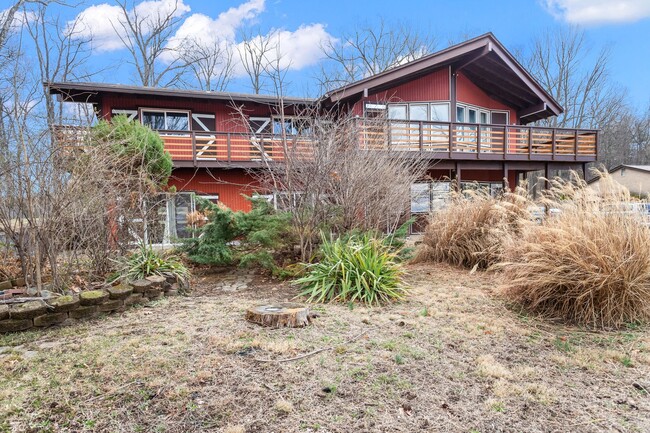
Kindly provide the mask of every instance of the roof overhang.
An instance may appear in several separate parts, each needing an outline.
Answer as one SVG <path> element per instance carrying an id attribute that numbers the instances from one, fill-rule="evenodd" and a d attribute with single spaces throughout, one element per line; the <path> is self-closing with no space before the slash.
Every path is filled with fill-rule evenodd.
<path id="1" fill-rule="evenodd" d="M 50 93 L 58 95 L 61 101 L 97 104 L 101 98 L 102 94 L 117 94 L 156 98 L 181 98 L 186 99 L 217 100 L 227 102 L 250 102 L 269 105 L 275 105 L 279 103 L 294 105 L 310 105 L 317 101 L 311 98 L 283 97 L 281 102 L 277 96 L 226 92 L 200 91 L 194 90 L 159 88 L 99 83 L 85 83 L 53 82 L 44 84 Z"/>
<path id="2" fill-rule="evenodd" d="M 516 60 L 490 32 L 486 34 L 389 70 L 358 81 L 329 92 L 324 97 L 332 103 L 336 103 L 357 99 L 364 95 L 389 89 L 403 83 L 420 77 L 440 68 L 451 67 L 453 71 L 464 74 L 491 97 L 517 110 L 522 123 L 528 123 L 562 113 L 563 109 L 559 104 Z"/>

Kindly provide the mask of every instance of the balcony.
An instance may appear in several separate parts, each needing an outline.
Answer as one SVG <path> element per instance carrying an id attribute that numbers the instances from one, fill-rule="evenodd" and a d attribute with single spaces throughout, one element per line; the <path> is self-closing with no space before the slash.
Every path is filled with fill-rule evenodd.
<path id="1" fill-rule="evenodd" d="M 598 141 L 598 131 L 585 129 L 567 129 L 511 125 L 481 125 L 465 123 L 433 122 L 380 121 L 369 119 L 355 119 L 355 127 L 358 131 L 359 145 L 365 149 L 378 151 L 411 152 L 416 156 L 434 160 L 482 160 L 592 162 L 596 160 Z M 183 131 L 159 131 L 176 166 L 231 166 L 256 167 L 271 162 L 281 162 L 284 158 L 284 148 L 280 137 L 272 134 L 250 134 L 233 132 Z M 289 144 L 304 155 L 308 155 L 312 142 L 309 137 L 289 137 Z"/>
<path id="2" fill-rule="evenodd" d="M 414 156 L 434 160 L 465 160 L 591 162 L 596 160 L 598 145 L 598 131 L 586 129 L 564 129 L 533 126 L 477 124 L 446 122 L 427 122 L 363 119 L 354 119 L 353 126 L 358 136 L 358 144 L 364 149 L 375 151 L 408 152 Z M 209 131 L 158 131 L 165 144 L 165 148 L 171 155 L 176 167 L 261 167 L 269 163 L 282 162 L 285 156 L 282 140 L 278 135 Z M 287 141 L 293 152 L 308 156 L 313 143 L 309 136 L 290 136 Z M 62 127 L 57 130 L 57 135 L 66 143 L 82 141 L 83 133 L 74 128 Z"/>

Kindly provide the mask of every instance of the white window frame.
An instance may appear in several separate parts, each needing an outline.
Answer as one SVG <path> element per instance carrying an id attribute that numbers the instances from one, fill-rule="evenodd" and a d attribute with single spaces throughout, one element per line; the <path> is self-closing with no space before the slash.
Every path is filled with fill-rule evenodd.
<path id="1" fill-rule="evenodd" d="M 506 110 L 490 110 L 491 113 L 504 113 L 506 116 L 506 121 L 505 125 L 510 125 L 510 119 L 509 114 L 510 116 L 510 111 Z"/>
<path id="2" fill-rule="evenodd" d="M 451 118 L 450 109 L 451 105 L 449 101 L 407 101 L 409 102 L 390 103 L 382 106 L 386 109 L 387 117 L 391 120 L 415 122 L 422 121 L 445 122 L 449 122 L 449 120 L 434 120 L 431 118 L 433 111 L 432 106 L 445 106 L 447 110 L 447 119 Z M 414 105 L 427 105 L 427 120 L 414 120 L 411 116 L 411 110 Z M 394 119 L 389 117 L 388 116 L 389 108 L 399 106 L 406 107 L 406 119 Z M 366 114 L 368 109 L 374 104 L 366 104 Z"/>
<path id="3" fill-rule="evenodd" d="M 192 130 L 192 114 L 190 110 L 167 109 L 153 108 L 139 108 L 139 117 L 141 125 L 145 125 L 143 115 L 146 112 L 163 113 L 165 121 L 165 129 L 157 130 L 158 131 L 170 131 L 167 128 L 167 113 L 180 113 L 187 114 L 188 118 L 188 132 Z M 184 130 L 173 130 L 176 131 L 186 131 Z"/>
<path id="4" fill-rule="evenodd" d="M 464 103 L 457 103 L 457 109 L 461 108 L 465 110 L 465 114 L 466 120 L 461 122 L 457 120 L 460 123 L 473 123 L 469 121 L 469 110 L 474 110 L 477 114 L 477 119 L 478 121 L 474 124 L 491 124 L 492 120 L 492 113 L 502 113 L 506 115 L 506 125 L 510 125 L 510 120 L 509 116 L 510 112 L 507 110 L 494 110 L 470 104 Z M 482 113 L 487 114 L 487 122 L 485 123 L 480 122 L 480 117 Z"/>

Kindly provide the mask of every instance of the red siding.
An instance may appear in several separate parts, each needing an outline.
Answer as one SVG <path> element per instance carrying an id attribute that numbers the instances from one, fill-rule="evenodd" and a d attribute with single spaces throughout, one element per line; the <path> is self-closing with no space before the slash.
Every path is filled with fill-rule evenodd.
<path id="1" fill-rule="evenodd" d="M 249 196 L 256 192 L 257 183 L 254 177 L 249 173 L 242 169 L 202 169 L 180 168 L 174 170 L 169 182 L 169 186 L 175 186 L 178 191 L 189 191 L 206 194 L 218 194 L 220 201 L 234 211 L 249 211 L 251 208 L 250 202 L 243 197 L 243 195 Z"/>
<path id="2" fill-rule="evenodd" d="M 241 115 L 233 108 L 229 102 L 194 99 L 145 97 L 128 95 L 105 94 L 102 103 L 102 116 L 110 117 L 111 109 L 122 109 L 135 110 L 141 108 L 165 108 L 189 111 L 204 114 L 215 114 L 216 130 L 222 132 L 247 132 L 249 127 L 242 122 Z M 246 116 L 260 116 L 269 117 L 276 111 L 273 106 L 254 103 L 248 103 L 243 110 Z"/>
<path id="3" fill-rule="evenodd" d="M 384 91 L 372 93 L 367 97 L 356 103 L 353 109 L 353 113 L 360 116 L 363 116 L 363 105 L 365 101 L 374 102 L 397 102 L 448 101 L 450 97 L 449 94 L 449 68 L 442 68 L 426 75 Z"/>
<path id="4" fill-rule="evenodd" d="M 462 103 L 462 102 L 484 108 L 487 108 L 495 110 L 506 110 L 510 112 L 509 117 L 509 124 L 518 124 L 516 110 L 504 104 L 493 99 L 466 77 L 462 73 L 458 73 L 457 82 L 457 101 Z"/>

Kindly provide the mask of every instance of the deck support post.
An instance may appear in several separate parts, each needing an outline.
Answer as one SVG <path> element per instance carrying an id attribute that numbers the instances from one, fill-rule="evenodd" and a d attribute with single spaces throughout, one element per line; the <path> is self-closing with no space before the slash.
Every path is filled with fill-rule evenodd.
<path id="1" fill-rule="evenodd" d="M 508 163 L 504 162 L 502 167 L 503 175 L 503 187 L 505 192 L 506 188 L 510 189 L 509 181 L 508 178 L 509 176 Z"/>
<path id="2" fill-rule="evenodd" d="M 545 185 L 545 189 L 547 189 L 547 191 L 550 187 L 549 176 L 549 165 L 547 161 L 544 166 L 544 171 Z"/>

